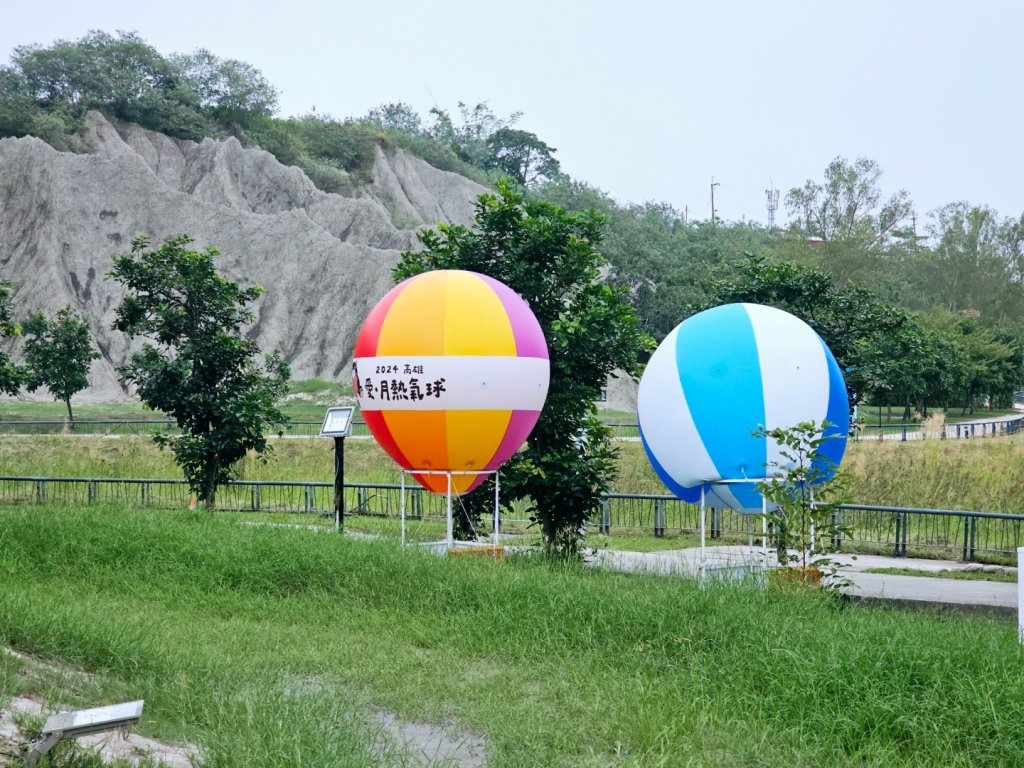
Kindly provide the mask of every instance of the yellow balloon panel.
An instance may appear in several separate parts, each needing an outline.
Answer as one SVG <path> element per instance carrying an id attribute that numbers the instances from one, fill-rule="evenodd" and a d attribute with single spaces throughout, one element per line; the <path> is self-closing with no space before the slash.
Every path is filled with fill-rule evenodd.
<path id="1" fill-rule="evenodd" d="M 421 274 L 404 290 L 398 294 L 381 326 L 376 355 L 445 355 L 445 301 L 447 278 L 445 272 L 437 271 Z"/>
<path id="2" fill-rule="evenodd" d="M 453 470 L 467 470 L 478 471 L 484 469 L 496 452 L 505 434 L 511 415 L 511 411 L 486 410 L 446 411 L 447 437 L 449 467 Z"/>
<path id="3" fill-rule="evenodd" d="M 444 309 L 444 355 L 516 355 L 516 347 L 513 330 L 506 310 L 497 294 L 491 290 L 480 290 L 481 280 L 477 275 L 465 272 L 456 272 L 451 275 L 446 286 L 446 297 Z"/>

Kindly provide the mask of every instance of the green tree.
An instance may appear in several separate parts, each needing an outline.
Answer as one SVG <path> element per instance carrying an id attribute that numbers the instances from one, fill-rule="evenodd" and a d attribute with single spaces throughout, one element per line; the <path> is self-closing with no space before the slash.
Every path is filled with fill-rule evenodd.
<path id="1" fill-rule="evenodd" d="M 768 520 L 775 526 L 775 546 L 779 564 L 798 568 L 800 580 L 807 584 L 815 582 L 815 575 L 826 574 L 834 579 L 838 565 L 828 556 L 838 550 L 838 542 L 852 533 L 851 528 L 841 522 L 837 512 L 846 499 L 846 484 L 836 465 L 823 455 L 822 447 L 837 435 L 823 435 L 828 423 L 799 422 L 790 428 L 760 429 L 754 435 L 772 440 L 778 445 L 780 459 L 766 465 L 766 479 L 756 485 L 769 504 Z M 830 580 L 830 587 L 838 586 L 834 580 Z"/>
<path id="2" fill-rule="evenodd" d="M 764 251 L 779 236 L 753 223 L 718 223 L 713 226 L 707 221 L 688 221 L 685 214 L 667 204 L 650 202 L 637 205 L 621 206 L 595 187 L 564 177 L 530 189 L 530 197 L 546 200 L 571 211 L 596 210 L 604 220 L 601 250 L 609 265 L 608 282 L 625 289 L 645 331 L 660 340 L 682 320 L 688 308 L 705 300 L 707 276 L 716 270 L 731 269 L 742 261 L 745 251 Z"/>
<path id="3" fill-rule="evenodd" d="M 1024 321 L 1024 291 L 1022 287 L 1022 232 L 1019 222 L 1001 222 L 997 213 L 989 208 L 958 201 L 931 212 L 928 230 L 934 245 L 915 265 L 911 273 L 913 292 L 907 297 L 915 308 L 926 309 L 937 306 L 955 313 L 964 310 L 976 310 L 985 326 Z"/>
<path id="4" fill-rule="evenodd" d="M 487 274 L 507 284 L 527 301 L 545 334 L 551 362 L 551 380 L 545 408 L 524 449 L 515 455 L 501 471 L 505 505 L 517 499 L 531 500 L 531 520 L 541 528 L 548 553 L 572 556 L 578 554 L 583 526 L 599 510 L 601 494 L 609 489 L 615 473 L 615 452 L 608 429 L 598 420 L 595 403 L 609 375 L 618 368 L 635 375 L 638 354 L 653 345 L 640 328 L 622 290 L 601 282 L 599 273 L 604 262 L 597 250 L 601 240 L 601 219 L 595 213 L 571 214 L 550 203 L 527 200 L 506 181 L 500 181 L 497 194 L 482 194 L 476 202 L 475 229 L 444 225 L 420 235 L 423 250 L 404 253 L 393 274 L 396 281 L 432 269 L 467 269 Z M 486 486 L 467 497 L 493 498 Z"/>
<path id="5" fill-rule="evenodd" d="M 128 291 L 116 313 L 114 328 L 134 337 L 141 335 L 151 339 L 118 370 L 125 382 L 137 386 L 140 398 L 148 407 L 165 412 L 176 420 L 182 436 L 156 436 L 157 443 L 171 449 L 192 490 L 212 512 L 218 486 L 232 477 L 233 465 L 251 451 L 263 453 L 270 449 L 264 433 L 286 421 L 276 402 L 284 395 L 290 371 L 278 353 L 272 353 L 259 363 L 257 343 L 242 336 L 241 326 L 253 318 L 247 306 L 263 293 L 262 287 L 243 288 L 219 275 L 213 262 L 219 251 L 211 247 L 199 252 L 186 248 L 192 239 L 181 236 L 168 239 L 159 248 L 150 251 L 146 237 L 134 239 L 130 254 L 116 255 L 110 277 L 123 284 Z"/>
<path id="6" fill-rule="evenodd" d="M 234 124 L 245 126 L 255 120 L 272 116 L 278 104 L 278 93 L 257 68 L 247 63 L 232 59 L 223 59 L 204 49 L 198 49 L 190 55 L 175 54 L 170 57 L 171 62 L 179 69 L 184 80 L 198 96 L 200 105 L 215 119 L 222 124 Z"/>
<path id="7" fill-rule="evenodd" d="M 429 112 L 435 120 L 427 132 L 434 140 L 453 151 L 459 159 L 477 168 L 487 169 L 491 153 L 486 140 L 493 134 L 516 123 L 522 116 L 521 112 L 514 113 L 507 118 L 500 118 L 495 115 L 486 102 L 480 102 L 471 107 L 460 101 L 458 105 L 461 123 L 456 124 L 446 110 L 435 108 Z"/>
<path id="8" fill-rule="evenodd" d="M 56 399 L 65 402 L 69 421 L 73 422 L 71 397 L 88 386 L 88 373 L 91 361 L 101 357 L 92 346 L 88 324 L 70 306 L 59 310 L 54 318 L 48 318 L 39 312 L 31 313 L 23 327 L 27 338 L 25 346 L 25 357 L 29 370 L 27 384 L 29 391 L 34 391 L 41 386 L 46 386 Z"/>
<path id="9" fill-rule="evenodd" d="M 876 280 L 895 252 L 905 250 L 916 242 L 909 225 L 913 212 L 912 202 L 904 189 L 883 200 L 879 182 L 882 172 L 876 161 L 860 157 L 852 163 L 838 156 L 826 167 L 823 182 L 808 180 L 803 187 L 791 189 L 785 199 L 787 209 L 794 220 L 790 232 L 791 237 L 781 242 L 783 260 L 797 260 L 827 269 L 842 286 L 850 281 Z M 816 247 L 808 248 L 805 238 L 815 238 Z"/>
<path id="10" fill-rule="evenodd" d="M 411 106 L 403 102 L 384 103 L 369 111 L 360 121 L 378 128 L 384 131 L 396 131 L 412 136 L 417 136 L 424 133 L 421 116 Z"/>
<path id="11" fill-rule="evenodd" d="M 1011 407 L 1015 393 L 1024 383 L 1024 362 L 1020 337 L 1006 329 L 991 329 L 980 324 L 977 311 L 971 310 L 954 313 L 938 308 L 917 315 L 918 322 L 936 337 L 943 346 L 939 361 L 950 369 L 949 388 L 941 393 L 942 399 L 936 401 L 948 407 L 955 405 L 972 412 L 979 404 L 991 407 Z"/>
<path id="12" fill-rule="evenodd" d="M 826 167 L 823 184 L 809 179 L 803 187 L 790 190 L 786 197 L 786 208 L 800 221 L 806 234 L 828 241 L 841 240 L 856 240 L 867 246 L 880 245 L 905 236 L 903 229 L 913 211 L 907 191 L 901 190 L 883 201 L 879 183 L 882 172 L 876 161 L 860 157 L 852 163 L 839 156 Z"/>
<path id="13" fill-rule="evenodd" d="M 886 303 L 870 292 L 853 286 L 837 287 L 832 276 L 822 271 L 790 263 L 770 263 L 763 258 L 749 255 L 744 263 L 709 284 L 704 302 L 693 310 L 697 310 L 731 302 L 749 302 L 769 305 L 788 311 L 806 321 L 826 342 L 844 373 L 851 406 L 863 397 L 898 389 L 922 389 L 926 384 L 918 381 L 912 388 L 906 380 L 926 367 L 920 358 L 928 352 L 923 348 L 920 331 L 909 314 Z"/>
<path id="14" fill-rule="evenodd" d="M 25 380 L 26 373 L 23 367 L 15 363 L 7 352 L 0 350 L 0 392 L 13 396 L 17 394 Z M 13 284 L 10 280 L 0 279 L 0 339 L 10 338 L 20 334 L 20 327 L 13 320 L 11 305 L 11 296 L 13 288 Z"/>
<path id="15" fill-rule="evenodd" d="M 554 154 L 557 150 L 541 140 L 534 133 L 506 127 L 498 130 L 487 137 L 486 142 L 489 154 L 486 163 L 490 168 L 496 169 L 512 178 L 523 186 L 556 179 L 561 174 L 560 165 Z"/>
<path id="16" fill-rule="evenodd" d="M 119 33 L 115 36 L 99 31 L 92 31 L 77 41 L 59 40 L 47 47 L 34 45 L 16 47 L 6 70 L 12 92 L 30 97 L 38 108 L 60 117 L 71 131 L 76 130 L 88 109 L 101 109 L 116 117 L 182 138 L 200 138 L 213 132 L 214 128 L 201 112 L 198 94 L 185 80 L 177 66 L 164 57 L 135 33 Z"/>

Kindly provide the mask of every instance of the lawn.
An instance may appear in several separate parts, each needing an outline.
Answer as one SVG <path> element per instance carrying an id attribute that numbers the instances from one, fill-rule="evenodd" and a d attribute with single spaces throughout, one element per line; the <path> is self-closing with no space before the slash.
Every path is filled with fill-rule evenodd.
<path id="1" fill-rule="evenodd" d="M 880 567 L 869 569 L 865 572 L 892 575 L 900 575 L 935 578 L 941 578 L 957 580 L 990 581 L 1009 583 L 1018 583 L 1018 577 L 1017 573 L 1003 572 L 969 571 L 957 570 L 944 570 L 936 571 L 897 567 Z"/>
<path id="2" fill-rule="evenodd" d="M 709 584 L 554 565 L 533 557 L 511 557 L 501 564 L 398 550 L 393 544 L 288 528 L 242 525 L 226 516 L 103 508 L 0 508 L 0 643 L 89 672 L 95 691 L 51 690 L 8 669 L 0 675 L 4 696 L 23 692 L 80 704 L 129 697 L 146 698 L 145 733 L 200 743 L 208 766 L 343 766 L 385 763 L 368 713 L 386 711 L 411 722 L 447 722 L 487 738 L 489 764 L 497 766 L 822 766 L 1019 766 L 1024 733 L 1024 657 L 1011 622 L 851 606 L 816 591 L 747 585 Z"/>
<path id="3" fill-rule="evenodd" d="M 287 394 L 280 406 L 288 420 L 302 422 L 322 422 L 327 407 L 335 405 L 352 405 L 354 401 L 351 384 L 347 382 L 336 382 L 319 379 L 290 380 Z M 93 420 L 104 421 L 165 419 L 163 412 L 149 410 L 137 399 L 108 402 L 78 402 L 73 399 L 72 406 L 76 420 Z M 0 396 L 0 421 L 65 421 L 66 409 L 63 402 L 23 397 Z M 618 424 L 636 424 L 636 413 L 603 409 L 598 412 L 603 421 Z"/>

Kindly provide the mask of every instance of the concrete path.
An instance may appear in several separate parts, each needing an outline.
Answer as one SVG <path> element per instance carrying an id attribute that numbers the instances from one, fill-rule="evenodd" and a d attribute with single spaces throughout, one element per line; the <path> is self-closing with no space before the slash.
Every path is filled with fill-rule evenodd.
<path id="1" fill-rule="evenodd" d="M 904 568 L 926 571 L 996 569 L 1003 572 L 1016 573 L 1015 568 L 940 560 L 911 559 L 869 555 L 839 555 L 835 558 L 843 565 L 842 574 L 853 583 L 842 590 L 855 597 L 942 608 L 979 609 L 1015 616 L 1017 604 L 1017 583 L 867 573 L 872 569 L 885 567 Z M 699 547 L 653 553 L 645 553 L 603 549 L 597 551 L 590 561 L 591 565 L 620 571 L 696 577 L 703 573 L 708 576 L 733 577 L 763 570 L 767 562 L 760 547 L 706 547 L 703 560 Z M 773 553 L 769 552 L 767 567 L 774 567 L 777 561 Z"/>

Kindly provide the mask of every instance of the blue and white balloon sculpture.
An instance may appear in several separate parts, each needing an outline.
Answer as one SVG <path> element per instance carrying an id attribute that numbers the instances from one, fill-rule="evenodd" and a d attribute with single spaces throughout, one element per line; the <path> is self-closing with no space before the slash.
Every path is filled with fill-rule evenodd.
<path id="1" fill-rule="evenodd" d="M 695 314 L 676 327 L 662 342 L 650 359 L 638 389 L 638 412 L 641 437 L 652 466 L 669 490 L 684 501 L 699 502 L 703 488 L 707 506 L 728 507 L 745 514 L 761 514 L 763 501 L 755 486 L 773 463 L 781 460 L 776 442 L 751 434 L 761 426 L 769 430 L 809 421 L 830 422 L 825 434 L 837 436 L 825 442 L 820 453 L 836 466 L 844 454 L 849 426 L 849 404 L 843 377 L 833 355 L 813 329 L 797 317 L 776 308 L 747 303 L 725 305 Z"/>

